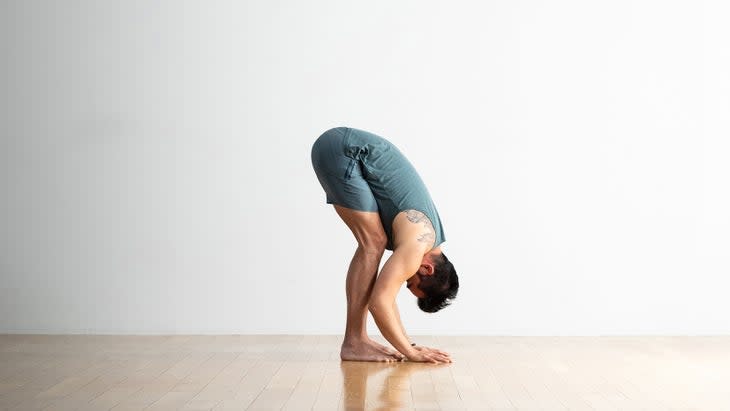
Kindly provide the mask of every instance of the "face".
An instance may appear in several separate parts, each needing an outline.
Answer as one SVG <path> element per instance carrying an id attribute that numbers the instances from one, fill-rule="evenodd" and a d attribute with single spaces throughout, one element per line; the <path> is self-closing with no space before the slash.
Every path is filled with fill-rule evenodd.
<path id="1" fill-rule="evenodd" d="M 434 274 L 434 266 L 433 262 L 429 256 L 425 255 L 422 261 L 422 263 L 417 272 L 406 281 L 406 286 L 412 294 L 419 298 L 424 298 L 425 294 L 419 287 L 421 280 L 425 277 Z"/>
<path id="2" fill-rule="evenodd" d="M 418 272 L 417 274 L 415 274 L 406 281 L 406 286 L 412 294 L 419 298 L 424 298 L 425 294 L 418 288 L 421 280 L 421 276 Z"/>

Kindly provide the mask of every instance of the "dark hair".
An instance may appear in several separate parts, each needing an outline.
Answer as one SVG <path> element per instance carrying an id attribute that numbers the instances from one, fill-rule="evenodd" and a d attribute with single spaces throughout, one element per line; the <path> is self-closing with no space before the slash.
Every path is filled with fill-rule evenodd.
<path id="1" fill-rule="evenodd" d="M 452 263 L 448 259 L 443 252 L 440 257 L 434 257 L 435 266 L 433 275 L 426 276 L 422 276 L 420 281 L 419 288 L 425 294 L 425 298 L 418 298 L 418 305 L 421 310 L 426 312 L 433 313 L 438 311 L 449 305 L 456 296 L 458 291 L 459 285 L 458 277 Z"/>

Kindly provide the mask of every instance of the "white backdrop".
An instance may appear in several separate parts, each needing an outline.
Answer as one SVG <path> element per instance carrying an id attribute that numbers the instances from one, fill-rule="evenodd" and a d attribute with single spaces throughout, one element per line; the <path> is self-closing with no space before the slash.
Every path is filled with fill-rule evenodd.
<path id="1" fill-rule="evenodd" d="M 421 313 L 405 287 L 398 300 L 410 334 L 592 335 L 635 334 L 714 334 L 730 332 L 730 160 L 730 7 L 720 1 L 452 1 L 165 1 L 15 1 L 0 4 L 2 105 L 0 333 L 343 333 L 345 313 L 344 277 L 356 243 L 325 198 L 310 165 L 310 144 L 327 128 L 344 125 L 370 130 L 395 142 L 419 170 L 441 214 L 447 239 L 443 248 L 461 275 L 461 291 L 454 305 L 435 315 Z"/>

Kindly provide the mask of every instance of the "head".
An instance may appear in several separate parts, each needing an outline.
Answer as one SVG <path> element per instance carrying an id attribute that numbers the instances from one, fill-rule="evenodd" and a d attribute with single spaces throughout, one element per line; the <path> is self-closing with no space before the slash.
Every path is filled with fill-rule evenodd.
<path id="1" fill-rule="evenodd" d="M 432 252 L 427 254 L 423 257 L 422 263 L 417 272 L 407 280 L 407 287 L 418 299 L 418 306 L 423 311 L 431 313 L 436 312 L 449 305 L 456 296 L 458 291 L 459 286 L 458 277 L 452 263 L 448 259 L 442 252 L 436 253 Z"/>

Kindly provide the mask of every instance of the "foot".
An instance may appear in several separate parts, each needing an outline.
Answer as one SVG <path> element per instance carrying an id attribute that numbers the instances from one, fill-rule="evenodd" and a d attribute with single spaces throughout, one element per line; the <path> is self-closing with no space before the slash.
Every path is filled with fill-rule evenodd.
<path id="1" fill-rule="evenodd" d="M 397 351 L 368 338 L 367 343 L 375 348 L 381 352 L 385 354 L 393 357 L 400 361 L 405 360 L 405 356 Z"/>
<path id="2" fill-rule="evenodd" d="M 400 361 L 399 357 L 389 354 L 384 353 L 382 350 L 367 342 L 363 342 L 361 343 L 343 343 L 340 356 L 343 361 L 362 361 L 385 362 L 393 362 Z"/>

